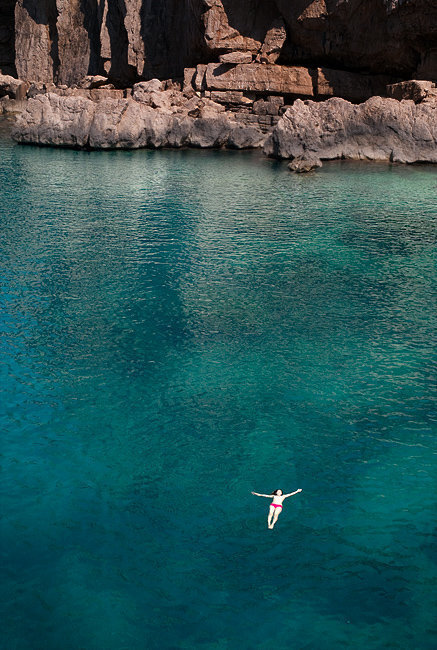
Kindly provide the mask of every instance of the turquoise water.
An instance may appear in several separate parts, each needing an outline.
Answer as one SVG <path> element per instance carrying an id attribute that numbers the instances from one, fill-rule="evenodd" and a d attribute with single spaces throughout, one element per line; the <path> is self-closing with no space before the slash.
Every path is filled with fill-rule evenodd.
<path id="1" fill-rule="evenodd" d="M 91 153 L 15 146 L 4 138 L 0 150 L 1 223 L 1 360 L 2 498 L 2 648 L 35 650 L 242 649 L 434 648 L 437 641 L 437 553 L 435 538 L 437 476 L 435 362 L 436 305 L 435 224 L 436 168 L 331 163 L 315 174 L 294 176 L 282 165 L 250 153 L 183 151 Z M 304 491 L 287 501 L 274 531 L 266 528 L 267 502 L 250 494 L 278 489 Z"/>

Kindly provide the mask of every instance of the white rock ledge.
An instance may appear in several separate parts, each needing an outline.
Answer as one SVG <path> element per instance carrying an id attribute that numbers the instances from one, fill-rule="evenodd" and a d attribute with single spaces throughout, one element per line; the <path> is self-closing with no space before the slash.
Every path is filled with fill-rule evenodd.
<path id="1" fill-rule="evenodd" d="M 416 104 L 412 101 L 401 101 L 378 97 L 373 97 L 358 106 L 339 98 L 334 98 L 318 103 L 310 100 L 304 101 L 298 100 L 288 108 L 264 145 L 264 151 L 267 155 L 283 159 L 292 159 L 297 158 L 301 160 L 362 159 L 408 163 L 424 162 L 437 163 L 437 102 Z"/>
<path id="2" fill-rule="evenodd" d="M 150 105 L 134 99 L 106 99 L 96 102 L 77 96 L 64 97 L 51 93 L 38 95 L 29 101 L 26 107 L 16 121 L 12 135 L 17 142 L 56 146 L 98 149 L 124 149 L 178 147 L 186 146 L 208 148 L 213 147 L 248 148 L 261 147 L 266 137 L 258 128 L 242 125 L 234 119 L 234 114 L 226 112 L 222 106 L 208 100 L 187 101 L 184 107 Z M 155 102 L 164 93 L 155 94 Z"/>

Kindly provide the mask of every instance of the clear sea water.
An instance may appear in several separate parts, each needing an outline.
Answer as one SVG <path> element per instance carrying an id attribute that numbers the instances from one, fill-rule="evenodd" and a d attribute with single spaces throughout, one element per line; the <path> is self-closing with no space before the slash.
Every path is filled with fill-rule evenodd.
<path id="1" fill-rule="evenodd" d="M 2 608 L 1 647 L 8 650 L 99 650 L 180 649 L 231 650 L 432 649 L 437 645 L 437 551 L 435 538 L 437 481 L 436 408 L 436 225 L 437 167 L 331 163 L 313 175 L 291 175 L 285 166 L 252 153 L 192 151 L 81 152 L 15 146 L 4 135 L 0 145 L 1 331 L 0 365 Z M 274 531 L 266 529 L 267 502 L 249 492 L 293 491 L 301 486 L 303 492 L 287 501 Z"/>

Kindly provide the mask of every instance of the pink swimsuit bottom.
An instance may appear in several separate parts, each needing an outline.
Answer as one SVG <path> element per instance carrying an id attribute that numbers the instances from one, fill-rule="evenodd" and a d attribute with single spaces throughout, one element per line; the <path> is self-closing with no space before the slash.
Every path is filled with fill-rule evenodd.
<path id="1" fill-rule="evenodd" d="M 277 504 L 271 503 L 270 505 L 274 507 L 275 508 L 281 508 L 284 507 L 280 504 Z"/>

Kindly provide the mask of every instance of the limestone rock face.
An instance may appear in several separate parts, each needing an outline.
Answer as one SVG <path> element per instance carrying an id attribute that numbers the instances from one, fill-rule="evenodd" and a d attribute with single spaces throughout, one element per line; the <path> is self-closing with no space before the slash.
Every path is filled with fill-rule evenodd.
<path id="1" fill-rule="evenodd" d="M 209 100 L 194 98 L 187 101 L 183 94 L 173 90 L 155 91 L 151 90 L 150 95 L 167 95 L 162 107 L 154 108 L 150 102 L 136 100 L 132 97 L 122 99 L 108 98 L 95 101 L 79 95 L 61 96 L 55 93 L 41 94 L 30 100 L 16 122 L 13 135 L 17 142 L 61 146 L 103 149 L 128 149 L 146 147 L 150 148 L 191 146 L 196 147 L 217 147 L 250 148 L 261 146 L 265 139 L 264 133 L 254 125 L 247 126 L 239 123 L 232 113 L 226 112 L 223 106 Z M 99 93 L 99 90 L 79 90 L 80 93 Z"/>
<path id="2" fill-rule="evenodd" d="M 284 20 L 289 34 L 289 48 L 286 56 L 306 60 L 311 59 L 333 68 L 363 70 L 373 73 L 397 74 L 404 78 L 413 78 L 417 67 L 426 66 L 426 80 L 437 76 L 437 61 L 430 54 L 437 47 L 437 0 L 431 0 L 328 0 L 276 0 L 276 5 Z"/>
<path id="3" fill-rule="evenodd" d="M 28 101 L 26 108 L 18 118 L 16 124 L 20 130 L 19 141 L 40 144 L 48 144 L 60 146 L 84 147 L 88 144 L 89 133 L 97 104 L 88 99 L 81 97 L 61 97 L 55 94 L 39 95 Z"/>
<path id="4" fill-rule="evenodd" d="M 56 21 L 56 5 L 48 0 L 42 0 L 30 4 L 24 0 L 17 0 L 15 7 L 15 48 L 16 56 L 15 61 L 17 72 L 19 77 L 32 82 L 52 82 L 55 63 L 59 65 L 59 55 L 56 48 L 51 47 L 55 39 Z"/>
<path id="5" fill-rule="evenodd" d="M 162 0 L 158 3 L 147 0 L 51 0 L 12 0 L 12 17 L 8 19 L 9 31 L 15 32 L 15 63 L 18 75 L 27 81 L 48 83 L 53 82 L 70 85 L 76 83 L 88 75 L 106 74 L 110 80 L 122 86 L 129 85 L 141 78 L 177 76 L 193 60 L 199 60 L 203 40 L 201 33 L 201 16 L 205 9 L 201 0 Z M 0 0 L 0 17 L 2 4 L 10 0 Z"/>
<path id="6" fill-rule="evenodd" d="M 284 114 L 266 142 L 264 150 L 268 155 L 280 158 L 321 159 L 364 159 L 410 163 L 417 162 L 437 162 L 437 102 L 416 104 L 412 101 L 400 101 L 373 97 L 364 103 L 355 105 L 339 98 L 333 98 L 320 103 L 297 100 Z"/>
<path id="7" fill-rule="evenodd" d="M 281 0 L 118 0 L 0 0 L 0 72 L 17 75 L 26 81 L 73 85 L 88 75 L 106 75 L 116 86 L 125 87 L 143 79 L 182 77 L 184 68 L 194 68 L 197 64 L 218 61 L 222 56 L 227 63 L 249 63 L 251 57 L 259 63 L 334 69 L 371 74 L 387 74 L 403 79 L 437 80 L 437 0 Z M 332 86 L 332 79 L 326 79 L 325 88 Z"/>
<path id="8" fill-rule="evenodd" d="M 232 66 L 223 64 L 208 64 L 205 74 L 205 87 L 212 90 L 228 90 L 299 95 L 313 97 L 313 83 L 312 78 L 307 68 L 294 66 L 283 66 L 268 64 L 252 63 L 254 64 Z"/>

